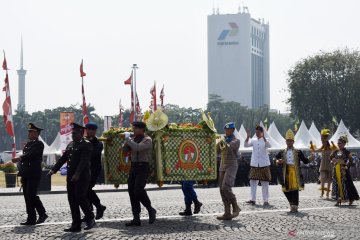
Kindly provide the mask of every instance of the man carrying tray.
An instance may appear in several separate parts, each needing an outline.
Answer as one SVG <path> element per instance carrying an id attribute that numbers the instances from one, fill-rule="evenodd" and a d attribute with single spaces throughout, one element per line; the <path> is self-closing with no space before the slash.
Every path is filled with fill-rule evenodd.
<path id="1" fill-rule="evenodd" d="M 133 122 L 133 128 L 134 136 L 130 136 L 131 133 L 125 132 L 125 143 L 123 147 L 123 152 L 131 152 L 131 167 L 128 180 L 128 189 L 132 210 L 133 216 L 133 220 L 125 224 L 125 226 L 141 226 L 140 216 L 141 208 L 140 203 L 146 208 L 149 214 L 149 223 L 152 224 L 156 221 L 156 210 L 152 207 L 151 202 L 145 190 L 146 183 L 150 173 L 149 163 L 152 157 L 152 140 L 149 136 L 145 135 L 146 124 L 143 122 Z"/>

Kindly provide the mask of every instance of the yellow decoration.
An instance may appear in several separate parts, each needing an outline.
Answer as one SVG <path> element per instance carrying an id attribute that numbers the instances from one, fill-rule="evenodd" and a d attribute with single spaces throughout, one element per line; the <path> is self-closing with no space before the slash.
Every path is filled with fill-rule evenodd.
<path id="1" fill-rule="evenodd" d="M 215 125 L 210 115 L 210 113 L 207 114 L 207 117 L 203 111 L 202 113 L 202 117 L 203 121 L 205 121 L 207 125 L 212 131 L 216 133 L 217 131 L 215 127 Z"/>
<path id="2" fill-rule="evenodd" d="M 315 151 L 316 149 L 316 145 L 312 143 L 314 142 L 310 141 L 310 150 Z"/>
<path id="3" fill-rule="evenodd" d="M 292 130 L 290 128 L 286 133 L 286 140 L 294 140 L 294 134 Z"/>
<path id="4" fill-rule="evenodd" d="M 151 114 L 147 121 L 147 128 L 151 131 L 156 131 L 160 130 L 166 126 L 168 122 L 168 116 L 159 109 L 157 111 Z"/>
<path id="5" fill-rule="evenodd" d="M 150 116 L 150 112 L 148 111 L 146 111 L 143 118 L 143 121 L 146 123 Z"/>

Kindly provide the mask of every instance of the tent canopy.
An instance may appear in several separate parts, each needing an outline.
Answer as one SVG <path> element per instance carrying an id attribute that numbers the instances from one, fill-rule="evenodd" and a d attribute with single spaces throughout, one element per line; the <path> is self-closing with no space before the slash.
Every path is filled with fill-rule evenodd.
<path id="1" fill-rule="evenodd" d="M 345 125 L 343 121 L 342 119 L 336 131 L 332 137 L 331 137 L 330 141 L 334 142 L 336 144 L 340 136 L 346 135 L 348 139 L 348 142 L 346 146 L 348 148 L 360 148 L 360 143 L 358 140 L 353 137 Z"/>

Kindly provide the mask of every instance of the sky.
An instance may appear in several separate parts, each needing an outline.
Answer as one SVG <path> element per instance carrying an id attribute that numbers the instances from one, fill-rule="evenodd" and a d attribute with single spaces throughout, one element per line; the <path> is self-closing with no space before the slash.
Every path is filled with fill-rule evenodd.
<path id="1" fill-rule="evenodd" d="M 87 0 L 63 0 L 59 1 L 37 0 L 0 0 L 1 12 L 0 49 L 5 49 L 8 63 L 13 109 L 16 109 L 18 95 L 17 70 L 20 64 L 20 43 L 22 34 L 24 45 L 24 68 L 28 71 L 26 77 L 26 109 L 30 112 L 81 103 L 81 81 L 79 70 L 80 61 L 84 58 L 84 70 L 87 74 L 84 80 L 87 102 L 95 106 L 97 113 L 102 116 L 117 114 L 120 98 L 125 108 L 130 108 L 130 88 L 122 83 L 130 76 L 132 63 L 138 64 L 137 77 L 137 86 L 140 104 L 143 109 L 147 109 L 150 104 L 150 89 L 156 80 L 158 95 L 163 84 L 165 87 L 165 102 L 179 105 L 184 107 L 205 108 L 207 101 L 207 15 L 211 14 L 214 7 L 219 8 L 220 14 L 237 13 L 239 6 L 247 6 L 252 17 L 256 19 L 263 18 L 270 23 L 270 74 L 271 108 L 284 112 L 290 110 L 285 101 L 288 97 L 286 80 L 288 70 L 295 65 L 297 61 L 323 51 L 330 51 L 347 47 L 356 50 L 360 47 L 360 34 L 358 30 L 360 2 L 347 0 L 342 1 L 328 0 L 250 0 L 246 1 L 222 0 L 110 0 L 103 1 Z M 0 78 L 4 79 L 5 75 L 4 71 L 0 71 Z M 2 92 L 1 99 L 6 96 Z"/>

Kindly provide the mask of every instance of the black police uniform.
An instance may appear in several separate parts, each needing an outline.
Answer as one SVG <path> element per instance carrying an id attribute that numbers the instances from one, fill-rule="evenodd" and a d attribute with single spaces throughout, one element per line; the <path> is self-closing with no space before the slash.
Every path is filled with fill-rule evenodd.
<path id="1" fill-rule="evenodd" d="M 93 148 L 91 156 L 91 176 L 90 183 L 87 195 L 91 206 L 91 208 L 93 204 L 97 209 L 97 210 L 105 208 L 101 204 L 100 200 L 95 191 L 92 189 L 95 185 L 102 169 L 101 160 L 101 156 L 103 148 L 103 143 L 98 140 L 98 138 L 94 137 L 90 139 L 88 139 L 91 143 Z"/>
<path id="2" fill-rule="evenodd" d="M 61 168 L 66 161 L 67 163 L 67 189 L 68 201 L 70 206 L 72 217 L 72 228 L 80 228 L 81 226 L 80 205 L 85 215 L 85 219 L 89 220 L 94 219 L 94 215 L 90 207 L 89 202 L 87 198 L 87 191 L 89 186 L 90 180 L 90 162 L 92 150 L 92 146 L 90 142 L 82 138 L 78 143 L 74 141 L 69 143 L 65 151 L 55 165 L 51 171 L 56 172 Z M 79 178 L 77 182 L 72 182 L 71 180 L 74 174 L 78 174 Z"/>
<path id="3" fill-rule="evenodd" d="M 41 177 L 42 170 L 41 166 L 44 148 L 44 144 L 37 139 L 35 140 L 31 140 L 27 142 L 23 150 L 23 154 L 20 158 L 19 167 L 19 171 L 18 175 L 21 176 L 21 181 L 23 189 L 23 194 L 25 199 L 27 215 L 28 215 L 27 220 L 24 225 L 32 225 L 36 223 L 36 210 L 40 217 L 45 217 L 46 213 L 45 209 L 40 199 L 37 195 L 37 193 Z M 28 130 L 34 130 L 41 131 L 42 129 L 36 127 L 32 124 L 29 123 Z"/>

